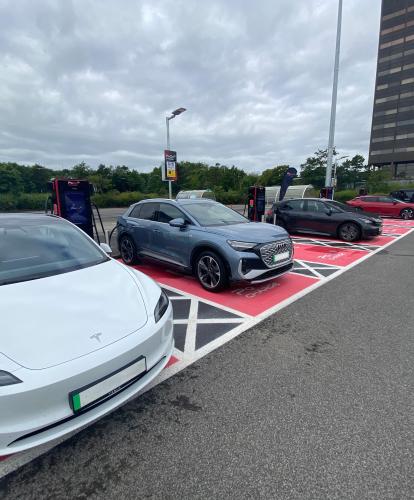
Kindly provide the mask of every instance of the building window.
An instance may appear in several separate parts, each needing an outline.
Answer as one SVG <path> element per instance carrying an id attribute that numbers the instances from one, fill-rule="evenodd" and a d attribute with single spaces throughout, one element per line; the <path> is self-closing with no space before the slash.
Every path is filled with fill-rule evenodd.
<path id="1" fill-rule="evenodd" d="M 394 46 L 404 43 L 404 38 L 400 38 L 389 42 L 384 43 L 380 45 L 380 49 L 388 48 Z"/>
<path id="2" fill-rule="evenodd" d="M 405 148 L 395 148 L 394 151 L 396 153 L 413 152 L 414 151 L 414 147 L 407 147 Z"/>
<path id="3" fill-rule="evenodd" d="M 396 73 L 401 71 L 402 69 L 401 65 L 400 67 L 397 67 L 382 71 L 378 73 L 378 76 L 383 76 Z"/>
<path id="4" fill-rule="evenodd" d="M 404 23 L 397 25 L 390 28 L 389 28 L 382 30 L 380 34 L 383 35 L 385 35 L 393 32 L 398 31 L 405 28 L 405 23 Z"/>
<path id="5" fill-rule="evenodd" d="M 384 15 L 382 18 L 383 22 L 384 21 L 403 15 L 404 13 L 405 15 L 406 9 L 401 9 L 403 10 L 396 11 L 387 15 Z"/>
<path id="6" fill-rule="evenodd" d="M 378 60 L 379 63 L 385 62 L 397 59 L 403 56 L 403 52 L 399 52 L 399 53 L 388 56 L 383 57 Z"/>
<path id="7" fill-rule="evenodd" d="M 383 136 L 385 137 L 380 137 L 372 138 L 371 142 L 374 143 L 385 142 L 389 141 L 393 141 L 394 140 L 394 136 Z"/>
<path id="8" fill-rule="evenodd" d="M 414 92 L 405 92 L 400 94 L 400 98 L 407 98 L 414 97 Z"/>
<path id="9" fill-rule="evenodd" d="M 406 42 L 414 40 L 414 35 L 409 35 L 411 36 L 406 36 L 405 39 Z"/>
<path id="10" fill-rule="evenodd" d="M 400 134 L 396 136 L 396 140 L 403 140 L 407 139 L 414 138 L 414 133 L 408 133 L 404 134 Z M 374 142 L 373 140 L 372 142 Z"/>
<path id="11" fill-rule="evenodd" d="M 409 120 L 398 121 L 397 123 L 397 126 L 410 125 L 414 125 L 414 119 L 411 119 Z"/>
<path id="12" fill-rule="evenodd" d="M 414 78 L 406 78 L 408 79 L 403 79 L 401 82 L 402 85 L 412 83 L 414 83 Z M 413 66 L 414 68 L 414 65 Z"/>
<path id="13" fill-rule="evenodd" d="M 384 116 L 389 115 L 396 114 L 397 112 L 397 108 L 393 108 L 388 110 L 380 111 L 374 113 L 374 117 Z"/>
<path id="14" fill-rule="evenodd" d="M 386 149 L 382 150 L 379 150 L 371 151 L 371 156 L 375 155 L 384 154 L 389 154 L 393 152 L 393 150 L 391 149 Z"/>
<path id="15" fill-rule="evenodd" d="M 414 111 L 414 105 L 410 105 L 412 106 L 399 107 L 398 110 L 400 112 Z"/>
<path id="16" fill-rule="evenodd" d="M 373 130 L 378 130 L 387 128 L 391 128 L 396 127 L 396 123 L 395 122 L 392 122 L 388 123 L 375 125 L 371 128 L 373 128 Z"/>
<path id="17" fill-rule="evenodd" d="M 375 103 L 378 104 L 393 101 L 398 100 L 399 95 L 397 95 L 387 96 L 389 97 L 380 98 L 376 99 Z"/>
<path id="18" fill-rule="evenodd" d="M 414 63 L 412 63 L 410 64 L 404 65 L 402 69 L 405 70 L 411 69 L 414 68 Z"/>

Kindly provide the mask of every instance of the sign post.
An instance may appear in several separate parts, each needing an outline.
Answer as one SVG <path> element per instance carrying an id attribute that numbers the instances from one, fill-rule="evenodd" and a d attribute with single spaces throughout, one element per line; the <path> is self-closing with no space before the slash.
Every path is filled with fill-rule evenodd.
<path id="1" fill-rule="evenodd" d="M 164 163 L 162 171 L 162 181 L 169 181 L 169 198 L 172 199 L 172 186 L 171 181 L 177 181 L 177 152 L 169 150 L 164 150 Z"/>

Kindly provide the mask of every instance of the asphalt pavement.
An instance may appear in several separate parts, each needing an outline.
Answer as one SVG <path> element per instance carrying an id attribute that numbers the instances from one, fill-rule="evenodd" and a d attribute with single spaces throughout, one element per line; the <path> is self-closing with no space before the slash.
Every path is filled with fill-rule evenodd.
<path id="1" fill-rule="evenodd" d="M 0 499 L 117 499 L 121 498 L 184 499 L 412 499 L 414 490 L 414 390 L 413 295 L 414 233 L 294 303 L 137 399 L 0 481 Z"/>

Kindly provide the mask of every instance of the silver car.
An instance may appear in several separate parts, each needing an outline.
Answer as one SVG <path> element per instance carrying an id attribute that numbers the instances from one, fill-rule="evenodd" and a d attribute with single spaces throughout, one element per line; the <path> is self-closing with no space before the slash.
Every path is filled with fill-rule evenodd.
<path id="1" fill-rule="evenodd" d="M 231 282 L 245 281 L 257 283 L 272 279 L 289 271 L 293 265 L 293 247 L 291 239 L 285 229 L 263 223 L 253 223 L 235 211 L 215 201 L 188 199 L 176 200 L 154 199 L 140 202 L 131 206 L 124 215 L 118 218 L 118 242 L 122 258 L 126 264 L 134 264 L 141 258 L 149 258 L 166 265 L 171 265 L 183 272 L 193 273 L 205 289 L 215 292 L 223 289 Z"/>

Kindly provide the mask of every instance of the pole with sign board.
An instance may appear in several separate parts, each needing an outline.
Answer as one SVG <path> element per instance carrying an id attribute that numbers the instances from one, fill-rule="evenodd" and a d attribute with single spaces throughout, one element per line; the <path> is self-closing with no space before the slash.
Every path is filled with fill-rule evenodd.
<path id="1" fill-rule="evenodd" d="M 169 121 L 187 110 L 184 108 L 178 108 L 172 112 L 171 116 L 167 117 L 166 118 L 167 144 L 167 148 L 164 152 L 164 165 L 162 171 L 162 181 L 169 181 L 169 198 L 172 199 L 172 181 L 177 181 L 178 176 L 177 173 L 177 155 L 175 151 L 170 151 L 170 142 Z"/>

